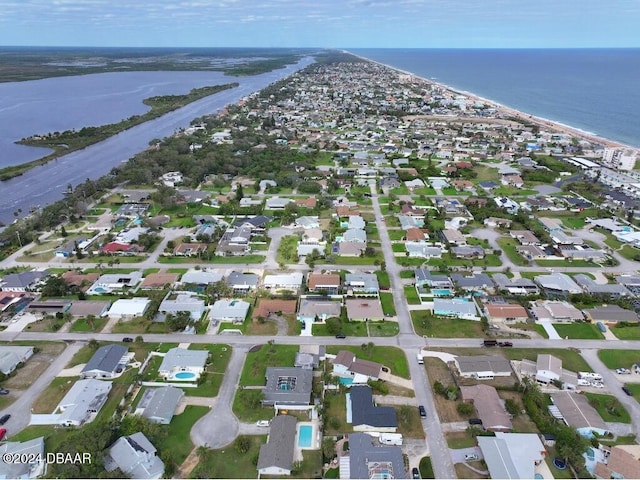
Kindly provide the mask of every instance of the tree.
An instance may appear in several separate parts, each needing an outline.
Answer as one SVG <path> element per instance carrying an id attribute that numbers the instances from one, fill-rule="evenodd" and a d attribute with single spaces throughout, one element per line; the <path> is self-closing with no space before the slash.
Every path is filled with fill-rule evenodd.
<path id="1" fill-rule="evenodd" d="M 521 408 L 519 404 L 516 400 L 509 398 L 505 401 L 505 408 L 509 414 L 515 416 L 519 414 L 521 410 Z"/>
<path id="2" fill-rule="evenodd" d="M 99 346 L 99 342 L 95 339 L 91 339 L 88 343 L 89 348 L 93 350 L 97 350 Z"/>
<path id="3" fill-rule="evenodd" d="M 251 446 L 251 439 L 246 435 L 239 435 L 234 442 L 234 447 L 239 453 L 244 454 L 248 452 L 250 450 Z"/>
<path id="4" fill-rule="evenodd" d="M 41 292 L 43 297 L 58 297 L 66 295 L 68 291 L 68 287 L 64 280 L 61 277 L 55 276 L 48 277 L 43 286 Z"/>
<path id="5" fill-rule="evenodd" d="M 60 235 L 63 237 L 67 237 L 68 235 L 67 231 L 66 230 L 64 225 L 62 225 L 60 229 Z"/>
<path id="6" fill-rule="evenodd" d="M 237 186 L 235 196 L 236 201 L 240 202 L 239 201 L 244 197 L 243 191 L 243 188 L 241 184 L 237 184 Z"/>
<path id="7" fill-rule="evenodd" d="M 335 458 L 336 454 L 336 442 L 330 438 L 326 437 L 323 439 L 322 448 L 323 458 L 324 462 L 328 463 Z"/>
<path id="8" fill-rule="evenodd" d="M 474 408 L 472 404 L 465 402 L 459 402 L 456 407 L 457 412 L 462 416 L 468 417 L 472 415 L 474 412 Z"/>
<path id="9" fill-rule="evenodd" d="M 165 320 L 168 327 L 173 331 L 184 330 L 188 326 L 193 323 L 189 312 L 184 311 L 180 311 L 175 314 L 167 314 Z"/>
<path id="10" fill-rule="evenodd" d="M 334 335 L 340 333 L 341 329 L 341 323 L 339 318 L 333 317 L 331 317 L 326 320 L 327 330 L 331 335 Z"/>

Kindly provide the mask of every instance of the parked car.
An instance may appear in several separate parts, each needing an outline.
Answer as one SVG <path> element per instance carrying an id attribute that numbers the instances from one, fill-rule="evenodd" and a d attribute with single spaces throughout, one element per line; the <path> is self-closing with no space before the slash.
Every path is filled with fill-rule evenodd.
<path id="1" fill-rule="evenodd" d="M 7 430 L 6 428 L 0 428 L 0 441 L 4 440 L 5 436 L 6 436 Z"/>
<path id="2" fill-rule="evenodd" d="M 0 391 L 0 395 L 6 395 L 10 393 L 10 391 L 9 390 L 5 388 L 1 388 Z"/>
<path id="3" fill-rule="evenodd" d="M 418 469 L 419 468 L 414 467 L 412 470 L 412 479 L 420 479 L 420 473 Z"/>
<path id="4" fill-rule="evenodd" d="M 477 454 L 473 453 L 469 454 L 465 454 L 464 457 L 465 461 L 469 461 L 478 460 L 479 458 L 479 456 Z"/>
<path id="5" fill-rule="evenodd" d="M 128 343 L 130 343 L 134 341 L 133 338 L 129 337 L 124 337 L 122 341 Z"/>
<path id="6" fill-rule="evenodd" d="M 4 425 L 10 418 L 11 416 L 10 414 L 6 414 L 1 417 L 0 418 L 0 425 Z"/>
<path id="7" fill-rule="evenodd" d="M 270 420 L 260 420 L 256 422 L 256 425 L 260 427 L 269 427 L 270 425 Z"/>
<path id="8" fill-rule="evenodd" d="M 346 337 L 347 336 L 343 333 L 340 333 L 335 335 L 335 338 L 340 339 L 345 339 Z"/>
<path id="9" fill-rule="evenodd" d="M 469 424 L 472 425 L 482 425 L 482 420 L 478 418 L 470 418 L 468 421 Z"/>
<path id="10" fill-rule="evenodd" d="M 497 344 L 501 347 L 513 347 L 513 343 L 508 341 L 504 341 L 506 342 L 500 342 Z"/>
<path id="11" fill-rule="evenodd" d="M 633 396 L 633 394 L 628 388 L 623 386 L 622 389 L 625 394 L 629 396 Z"/>
<path id="12" fill-rule="evenodd" d="M 425 407 L 422 405 L 418 406 L 419 410 L 420 417 L 425 418 L 427 417 L 427 415 Z"/>

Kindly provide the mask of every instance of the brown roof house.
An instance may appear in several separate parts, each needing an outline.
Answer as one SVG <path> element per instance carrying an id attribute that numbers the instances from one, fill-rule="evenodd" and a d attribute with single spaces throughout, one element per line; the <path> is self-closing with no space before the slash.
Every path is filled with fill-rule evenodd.
<path id="1" fill-rule="evenodd" d="M 567 391 L 552 394 L 551 397 L 554 405 L 548 409 L 555 417 L 561 419 L 568 425 L 574 428 L 583 436 L 588 437 L 592 437 L 594 433 L 603 436 L 609 433 L 608 427 L 593 406 L 591 406 L 588 399 L 583 395 Z"/>
<path id="2" fill-rule="evenodd" d="M 308 288 L 310 292 L 324 292 L 328 295 L 335 295 L 339 293 L 341 280 L 339 274 L 325 273 L 311 273 L 308 277 Z"/>
<path id="3" fill-rule="evenodd" d="M 489 303 L 484 306 L 485 314 L 490 322 L 515 323 L 528 321 L 528 314 L 526 309 L 520 305 L 516 304 L 502 303 Z"/>
<path id="4" fill-rule="evenodd" d="M 205 252 L 208 248 L 208 244 L 204 243 L 181 243 L 174 248 L 173 254 L 176 256 L 196 256 Z"/>
<path id="5" fill-rule="evenodd" d="M 85 290 L 94 283 L 96 282 L 99 277 L 99 273 L 88 273 L 84 274 L 75 270 L 70 270 L 64 273 L 60 276 L 66 284 L 70 287 L 84 287 L 81 289 Z"/>
<path id="6" fill-rule="evenodd" d="M 261 298 L 253 311 L 252 317 L 254 320 L 260 317 L 262 318 L 266 318 L 271 314 L 296 315 L 297 300 L 287 300 L 269 299 Z"/>
<path id="7" fill-rule="evenodd" d="M 640 445 L 619 445 L 611 448 L 608 457 L 605 457 L 604 462 L 597 462 L 594 471 L 596 478 L 607 479 L 625 479 L 640 478 Z"/>
<path id="8" fill-rule="evenodd" d="M 354 384 L 365 384 L 370 380 L 377 380 L 382 370 L 382 365 L 378 363 L 356 358 L 355 354 L 349 351 L 340 350 L 333 361 L 333 375 L 343 378 L 351 378 Z"/>
<path id="9" fill-rule="evenodd" d="M 171 286 L 175 282 L 177 281 L 179 276 L 178 274 L 162 272 L 158 272 L 156 273 L 152 273 L 146 276 L 143 280 L 141 284 L 140 288 L 145 289 L 162 289 L 167 285 Z"/>
<path id="10" fill-rule="evenodd" d="M 352 299 L 347 299 L 346 302 L 347 315 L 350 321 L 380 321 L 384 319 L 384 315 L 379 298 L 354 298 Z"/>
<path id="11" fill-rule="evenodd" d="M 513 428 L 510 416 L 505 409 L 503 403 L 494 387 L 486 385 L 476 385 L 472 386 L 461 386 L 460 389 L 463 401 L 468 402 L 473 404 L 482 423 L 485 430 L 496 432 L 508 432 Z"/>

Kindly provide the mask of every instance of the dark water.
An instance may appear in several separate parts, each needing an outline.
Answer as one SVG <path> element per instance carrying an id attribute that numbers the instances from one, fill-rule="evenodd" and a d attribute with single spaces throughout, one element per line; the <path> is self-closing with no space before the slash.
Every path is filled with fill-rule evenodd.
<path id="1" fill-rule="evenodd" d="M 354 53 L 447 85 L 456 89 L 470 92 L 530 114 L 549 119 L 636 147 L 640 147 L 640 49 L 525 49 L 521 50 L 479 49 L 468 50 L 448 49 L 352 49 Z"/>
<path id="2" fill-rule="evenodd" d="M 310 64 L 313 60 L 308 57 L 295 64 L 285 68 L 259 75 L 246 77 L 224 77 L 224 84 L 235 80 L 240 86 L 199 100 L 161 117 L 132 128 L 99 143 L 80 151 L 76 151 L 40 167 L 36 167 L 23 175 L 4 182 L 0 182 L 0 221 L 7 223 L 13 220 L 13 213 L 20 209 L 26 214 L 31 207 L 46 205 L 62 198 L 68 184 L 76 185 L 88 178 L 94 179 L 106 174 L 114 167 L 146 148 L 152 139 L 165 137 L 174 133 L 177 129 L 187 127 L 194 118 L 216 112 L 226 106 Z M 133 89 L 139 92 L 138 99 L 148 97 L 149 91 L 156 91 L 153 82 L 141 82 L 139 87 Z M 133 99 L 122 102 L 122 108 L 116 107 L 112 108 L 120 113 L 120 118 L 131 115 L 122 111 L 136 103 Z M 106 103 L 120 104 L 119 96 L 114 93 Z M 193 73 L 195 78 L 200 78 L 202 72 L 178 72 L 189 76 Z M 111 77 L 116 84 L 120 75 L 129 75 L 128 74 L 101 74 L 97 75 L 116 75 Z M 56 80 L 70 81 L 81 77 L 64 77 Z M 130 92 L 132 86 L 128 84 L 122 91 Z M 200 85 L 212 84 L 209 79 Z M 159 78 L 166 72 L 158 72 Z M 98 110 L 90 105 L 87 109 Z M 167 72 L 168 76 L 177 72 Z M 83 126 L 76 122 L 74 126 Z M 101 99 L 100 95 L 96 94 L 96 98 Z"/>

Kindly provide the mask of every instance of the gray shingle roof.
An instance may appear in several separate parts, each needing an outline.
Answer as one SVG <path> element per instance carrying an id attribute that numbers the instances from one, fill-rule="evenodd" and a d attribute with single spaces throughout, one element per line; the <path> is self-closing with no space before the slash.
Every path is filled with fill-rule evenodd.
<path id="1" fill-rule="evenodd" d="M 266 370 L 266 385 L 264 389 L 264 404 L 295 404 L 308 405 L 310 401 L 312 388 L 312 376 L 313 374 L 311 370 L 293 367 L 268 367 Z M 290 378 L 292 380 L 287 382 L 281 381 L 286 378 Z"/>
<path id="2" fill-rule="evenodd" d="M 368 425 L 376 427 L 397 427 L 397 421 L 395 409 L 392 407 L 379 407 L 374 405 L 372 395 L 371 388 L 367 386 L 352 386 L 350 389 L 350 395 L 352 407 L 352 423 L 354 427 L 360 425 Z"/>
<path id="3" fill-rule="evenodd" d="M 193 367 L 197 368 L 204 367 L 210 353 L 206 350 L 190 350 L 177 347 L 169 350 L 165 355 L 159 368 L 159 372 L 167 371 L 171 371 L 176 368 L 185 367 Z"/>
<path id="4" fill-rule="evenodd" d="M 399 447 L 385 446 L 374 446 L 372 436 L 362 433 L 351 433 L 349 436 L 349 462 L 350 478 L 355 479 L 366 479 L 373 478 L 376 468 L 381 474 L 375 478 L 390 478 L 401 479 L 408 478 L 408 473 L 405 471 L 402 451 Z M 382 471 L 387 472 L 389 476 L 383 477 Z"/>
<path id="5" fill-rule="evenodd" d="M 164 465 L 161 459 L 156 455 L 157 451 L 151 442 L 140 431 L 132 435 L 124 437 L 120 437 L 109 450 L 108 456 L 105 460 L 105 468 L 109 471 L 119 468 L 132 478 L 145 479 L 153 479 L 162 477 L 164 473 Z"/>
<path id="6" fill-rule="evenodd" d="M 128 349 L 121 345 L 113 344 L 100 347 L 81 371 L 81 375 L 94 371 L 100 371 L 110 373 L 114 373 L 116 370 L 122 359 L 127 354 Z"/>
<path id="7" fill-rule="evenodd" d="M 269 435 L 267 443 L 261 446 L 257 466 L 259 470 L 264 468 L 277 467 L 287 470 L 291 470 L 293 462 L 294 446 L 296 431 L 297 419 L 289 415 L 280 415 L 275 417 L 271 423 Z"/>
<path id="8" fill-rule="evenodd" d="M 181 389 L 170 386 L 153 389 L 151 399 L 144 410 L 142 415 L 146 418 L 159 423 L 168 424 L 171 420 L 178 405 L 184 393 Z"/>

